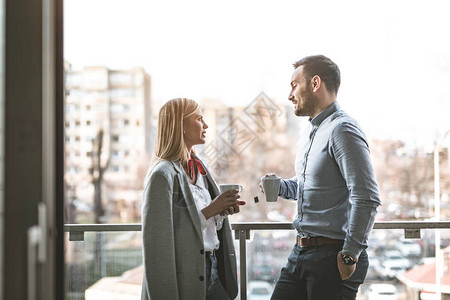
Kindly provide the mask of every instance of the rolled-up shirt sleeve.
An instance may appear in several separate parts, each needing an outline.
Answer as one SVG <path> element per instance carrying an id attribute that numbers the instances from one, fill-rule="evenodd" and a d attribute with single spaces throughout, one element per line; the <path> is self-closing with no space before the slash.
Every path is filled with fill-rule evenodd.
<path id="1" fill-rule="evenodd" d="M 358 258 L 362 250 L 368 247 L 367 240 L 374 223 L 377 208 L 381 203 L 375 176 L 370 157 L 369 148 L 364 135 L 358 127 L 351 123 L 342 123 L 334 129 L 331 138 L 330 151 L 339 167 L 341 173 L 346 183 L 349 193 L 349 200 L 351 206 L 343 252 L 352 256 Z"/>
<path id="2" fill-rule="evenodd" d="M 298 199 L 297 195 L 299 194 L 297 192 L 298 188 L 298 184 L 296 176 L 293 177 L 289 179 L 282 179 L 280 182 L 280 187 L 279 196 L 283 198 L 283 199 L 296 201 Z"/>

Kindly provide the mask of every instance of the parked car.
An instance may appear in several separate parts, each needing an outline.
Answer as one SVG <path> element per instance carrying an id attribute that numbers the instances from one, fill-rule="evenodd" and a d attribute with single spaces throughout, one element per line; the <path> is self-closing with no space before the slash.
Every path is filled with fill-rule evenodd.
<path id="1" fill-rule="evenodd" d="M 407 240 L 402 240 L 398 245 L 398 247 L 402 254 L 406 257 L 420 257 L 422 253 L 422 251 L 421 247 L 417 241 L 416 240 L 412 240 L 406 239 Z"/>
<path id="2" fill-rule="evenodd" d="M 423 257 L 419 260 L 418 265 L 422 265 L 427 264 L 435 263 L 436 259 L 435 257 Z"/>
<path id="3" fill-rule="evenodd" d="M 391 279 L 395 278 L 400 274 L 411 268 L 411 263 L 409 259 L 404 258 L 399 251 L 387 251 L 382 261 L 382 275 L 388 277 L 386 278 Z"/>
<path id="4" fill-rule="evenodd" d="M 383 280 L 385 276 L 384 277 L 383 267 L 380 261 L 377 257 L 370 257 L 369 262 L 370 262 L 368 271 L 366 276 L 366 280 Z"/>
<path id="5" fill-rule="evenodd" d="M 278 268 L 272 265 L 267 264 L 264 264 L 260 265 L 255 265 L 250 267 L 249 270 L 249 278 L 250 280 L 261 281 L 265 281 L 273 283 L 278 279 L 279 273 Z"/>
<path id="6" fill-rule="evenodd" d="M 398 298 L 397 292 L 398 293 L 396 286 L 392 284 L 371 284 L 370 287 L 368 296 L 368 300 L 397 300 Z"/>
<path id="7" fill-rule="evenodd" d="M 270 300 L 271 294 L 272 296 L 273 289 L 271 284 L 265 281 L 251 281 L 248 283 L 247 292 L 247 299 L 250 300 Z"/>

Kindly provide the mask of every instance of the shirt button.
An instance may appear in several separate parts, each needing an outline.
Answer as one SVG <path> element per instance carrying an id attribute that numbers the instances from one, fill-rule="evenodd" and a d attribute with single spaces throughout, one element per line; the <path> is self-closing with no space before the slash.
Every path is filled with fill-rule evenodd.
<path id="1" fill-rule="evenodd" d="M 200 254 L 204 255 L 202 254 L 204 254 L 204 250 L 202 248 L 200 251 Z"/>
<path id="2" fill-rule="evenodd" d="M 199 276 L 199 280 L 202 281 L 204 281 L 204 276 Z"/>

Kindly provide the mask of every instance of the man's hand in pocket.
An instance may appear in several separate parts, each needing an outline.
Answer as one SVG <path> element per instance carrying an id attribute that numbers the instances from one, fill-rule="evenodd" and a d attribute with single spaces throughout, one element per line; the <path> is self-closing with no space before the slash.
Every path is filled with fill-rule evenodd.
<path id="1" fill-rule="evenodd" d="M 356 263 L 352 265 L 349 265 L 345 264 L 343 260 L 341 255 L 341 251 L 339 251 L 339 252 L 337 255 L 337 264 L 340 275 L 342 280 L 345 280 L 351 277 L 351 276 L 354 272 L 356 268 Z"/>

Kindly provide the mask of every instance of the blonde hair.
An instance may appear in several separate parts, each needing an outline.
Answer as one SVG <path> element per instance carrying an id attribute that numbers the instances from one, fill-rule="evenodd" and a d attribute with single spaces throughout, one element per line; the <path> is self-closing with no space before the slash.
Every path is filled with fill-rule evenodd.
<path id="1" fill-rule="evenodd" d="M 161 108 L 159 114 L 158 125 L 153 157 L 150 166 L 145 182 L 146 183 L 153 168 L 162 160 L 175 161 L 179 161 L 184 166 L 186 165 L 191 153 L 194 153 L 193 149 L 187 149 L 183 135 L 184 130 L 183 125 L 185 119 L 191 116 L 199 110 L 199 104 L 193 100 L 185 98 L 175 98 L 165 103 Z"/>

